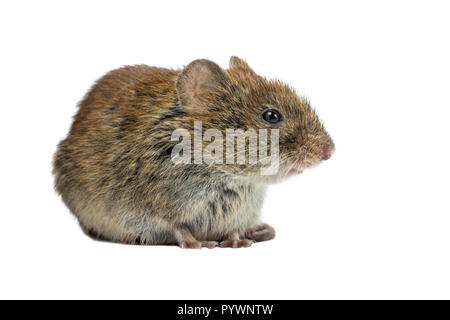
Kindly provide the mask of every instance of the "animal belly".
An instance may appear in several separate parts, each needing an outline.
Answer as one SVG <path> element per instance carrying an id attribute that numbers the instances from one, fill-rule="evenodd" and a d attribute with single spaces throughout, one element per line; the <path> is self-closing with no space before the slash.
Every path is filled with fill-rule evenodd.
<path id="1" fill-rule="evenodd" d="M 249 202 L 241 201 L 229 201 L 211 200 L 203 203 L 199 206 L 197 208 L 188 224 L 189 229 L 198 240 L 213 240 L 220 241 L 227 235 L 234 232 L 238 232 L 242 233 L 257 222 L 259 210 Z"/>

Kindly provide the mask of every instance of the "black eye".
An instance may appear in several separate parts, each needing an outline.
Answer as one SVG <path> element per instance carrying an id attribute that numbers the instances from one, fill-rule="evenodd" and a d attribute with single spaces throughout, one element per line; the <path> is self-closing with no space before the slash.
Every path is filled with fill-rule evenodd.
<path id="1" fill-rule="evenodd" d="M 273 124 L 276 123 L 280 122 L 282 120 L 282 116 L 280 112 L 274 109 L 269 109 L 265 111 L 264 111 L 262 115 L 263 120 L 265 120 L 265 121 Z"/>

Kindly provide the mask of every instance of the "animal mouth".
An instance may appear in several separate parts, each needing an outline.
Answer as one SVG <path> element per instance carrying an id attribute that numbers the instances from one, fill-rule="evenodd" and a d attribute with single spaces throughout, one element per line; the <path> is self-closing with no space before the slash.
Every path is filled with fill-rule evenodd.
<path id="1" fill-rule="evenodd" d="M 289 174 L 294 175 L 298 175 L 302 173 L 304 171 L 301 169 L 293 168 L 289 170 Z"/>

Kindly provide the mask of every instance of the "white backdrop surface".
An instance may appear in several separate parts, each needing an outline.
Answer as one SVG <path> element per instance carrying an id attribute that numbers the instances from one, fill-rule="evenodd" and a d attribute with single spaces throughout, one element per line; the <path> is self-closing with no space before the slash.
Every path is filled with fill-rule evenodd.
<path id="1" fill-rule="evenodd" d="M 1 168 L 0 235 L 0 298 L 28 298 L 251 299 L 450 298 L 450 208 L 449 204 L 450 36 L 449 4 L 445 1 L 161 1 L 3 1 L 0 5 Z M 264 219 L 277 229 L 277 239 L 245 249 L 183 250 L 176 247 L 144 247 L 95 242 L 84 236 L 74 219 L 53 190 L 50 162 L 57 143 L 67 134 L 77 103 L 95 80 L 109 70 L 123 65 L 142 63 L 179 69 L 196 58 L 209 58 L 226 68 L 231 55 L 241 56 L 260 74 L 285 81 L 309 98 L 336 143 L 336 152 L 330 160 L 296 178 L 270 188 L 263 210 Z"/>

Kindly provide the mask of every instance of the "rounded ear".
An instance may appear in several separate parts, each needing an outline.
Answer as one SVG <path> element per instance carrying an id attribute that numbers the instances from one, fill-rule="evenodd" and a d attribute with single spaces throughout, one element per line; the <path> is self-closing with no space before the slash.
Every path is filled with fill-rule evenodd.
<path id="1" fill-rule="evenodd" d="M 230 59 L 229 66 L 230 69 L 234 69 L 242 71 L 252 75 L 256 75 L 256 74 L 249 66 L 246 61 L 236 56 L 232 56 Z"/>
<path id="2" fill-rule="evenodd" d="M 228 77 L 224 71 L 214 62 L 204 59 L 195 60 L 185 67 L 178 77 L 176 87 L 178 97 L 182 105 L 188 108 L 193 108 L 207 93 L 224 84 Z"/>

